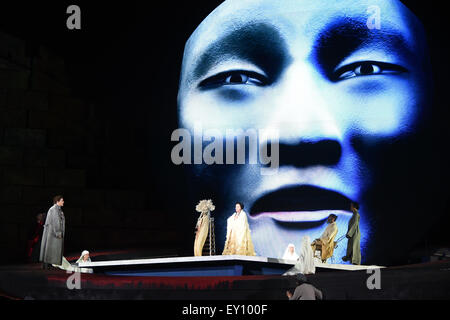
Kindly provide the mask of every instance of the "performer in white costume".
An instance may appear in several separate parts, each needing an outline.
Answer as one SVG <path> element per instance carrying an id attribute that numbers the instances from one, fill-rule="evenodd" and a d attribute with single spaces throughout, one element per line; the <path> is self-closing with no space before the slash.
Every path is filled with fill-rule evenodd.
<path id="1" fill-rule="evenodd" d="M 326 262 L 327 259 L 333 256 L 334 249 L 336 244 L 334 240 L 338 232 L 338 229 L 336 223 L 337 216 L 333 214 L 330 214 L 327 220 L 328 225 L 324 231 L 319 239 L 314 240 L 311 245 L 314 253 L 317 247 L 321 247 L 321 258 L 322 262 Z"/>
<path id="2" fill-rule="evenodd" d="M 256 255 L 253 244 L 247 218 L 247 213 L 242 209 L 244 208 L 243 204 L 238 202 L 235 207 L 236 211 L 234 214 L 227 219 L 227 233 L 226 240 L 224 248 L 222 255 L 241 255 L 254 256 Z"/>
<path id="3" fill-rule="evenodd" d="M 289 260 L 298 260 L 299 256 L 296 252 L 295 249 L 295 245 L 291 243 L 289 243 L 285 251 L 282 259 Z"/>
<path id="4" fill-rule="evenodd" d="M 313 251 L 310 244 L 310 236 L 303 236 L 298 260 L 294 267 L 288 270 L 284 275 L 293 275 L 301 273 L 302 274 L 314 274 L 315 272 L 314 256 Z"/>
<path id="5" fill-rule="evenodd" d="M 82 263 L 91 262 L 91 260 L 89 256 L 89 251 L 85 250 L 84 250 L 79 258 L 76 262 L 76 264 L 71 264 L 63 255 L 62 259 L 62 263 L 61 265 L 57 265 L 53 264 L 54 267 L 64 270 L 72 272 L 90 273 L 94 273 L 92 268 L 83 268 L 79 267 L 79 264 Z"/>
<path id="6" fill-rule="evenodd" d="M 78 266 L 80 263 L 84 263 L 91 262 L 90 255 L 89 251 L 85 250 L 81 253 L 81 255 L 80 257 L 76 262 Z M 77 268 L 78 270 L 77 271 L 85 273 L 93 273 L 93 269 L 91 268 Z"/>

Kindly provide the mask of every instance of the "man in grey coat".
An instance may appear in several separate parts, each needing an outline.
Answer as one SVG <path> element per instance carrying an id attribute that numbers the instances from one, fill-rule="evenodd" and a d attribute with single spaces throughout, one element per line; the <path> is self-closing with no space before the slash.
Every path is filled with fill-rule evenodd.
<path id="1" fill-rule="evenodd" d="M 355 265 L 361 265 L 360 239 L 361 235 L 359 227 L 359 223 L 360 217 L 358 210 L 359 210 L 359 204 L 355 202 L 350 203 L 350 208 L 353 214 L 348 224 L 348 230 L 346 236 L 348 240 L 346 256 L 341 259 L 344 261 L 348 261 Z"/>
<path id="2" fill-rule="evenodd" d="M 289 289 L 286 293 L 287 297 L 291 300 L 322 300 L 323 296 L 322 291 L 318 289 L 309 283 L 305 275 L 300 273 L 296 275 L 297 286 L 293 293 Z"/>
<path id="3" fill-rule="evenodd" d="M 60 195 L 56 195 L 53 200 L 54 204 L 48 211 L 44 227 L 41 245 L 40 259 L 43 263 L 44 269 L 48 269 L 51 264 L 57 265 L 61 265 L 63 256 L 64 246 L 65 224 L 65 218 L 62 209 L 64 205 L 64 198 Z"/>

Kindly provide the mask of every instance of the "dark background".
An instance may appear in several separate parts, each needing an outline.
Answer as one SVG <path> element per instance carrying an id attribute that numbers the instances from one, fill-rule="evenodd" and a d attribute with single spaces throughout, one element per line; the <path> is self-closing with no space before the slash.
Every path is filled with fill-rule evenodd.
<path id="1" fill-rule="evenodd" d="M 188 186 L 181 167 L 174 166 L 170 159 L 172 131 L 177 128 L 176 100 L 184 43 L 196 27 L 221 1 L 207 0 L 182 2 L 167 1 L 163 4 L 145 3 L 136 1 L 116 2 L 85 1 L 67 2 L 3 2 L 0 6 L 0 251 L 0 263 L 9 263 L 23 260 L 27 233 L 36 213 L 47 212 L 54 194 L 63 194 L 66 202 L 64 211 L 66 215 L 66 254 L 105 249 L 146 248 L 155 255 L 192 255 L 195 222 L 198 214 L 195 210 L 195 204 L 184 197 Z M 450 81 L 448 35 L 445 12 L 437 2 L 405 2 L 423 22 L 427 30 L 435 79 L 433 140 L 435 153 L 447 164 L 448 128 L 446 95 Z M 430 200 L 430 209 L 443 212 L 426 237 L 418 240 L 416 253 L 412 250 L 409 263 L 429 254 L 437 247 L 450 246 L 447 229 L 449 225 L 448 188 L 448 170 L 443 170 L 439 178 L 442 192 Z M 75 3 L 81 7 L 81 30 L 67 30 L 66 25 L 66 7 Z M 399 229 L 399 237 L 408 236 L 407 231 Z"/>

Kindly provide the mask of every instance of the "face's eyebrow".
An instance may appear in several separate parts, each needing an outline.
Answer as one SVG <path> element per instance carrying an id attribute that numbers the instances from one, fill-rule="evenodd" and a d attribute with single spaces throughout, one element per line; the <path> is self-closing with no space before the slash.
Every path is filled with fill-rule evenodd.
<path id="1" fill-rule="evenodd" d="M 341 18 L 328 24 L 321 30 L 314 42 L 311 58 L 327 76 L 330 76 L 338 64 L 358 49 L 365 48 L 381 49 L 389 53 L 395 52 L 395 54 L 407 59 L 413 52 L 407 41 L 407 35 L 405 35 L 399 30 L 390 26 L 387 22 L 382 25 L 381 29 L 369 29 L 365 21 L 353 18 Z"/>
<path id="2" fill-rule="evenodd" d="M 255 23 L 249 23 L 239 28 L 226 33 L 217 40 L 209 45 L 196 61 L 194 62 L 193 71 L 191 75 L 194 81 L 199 79 L 207 73 L 209 69 L 221 61 L 229 58 L 245 60 L 258 66 L 266 72 L 269 77 L 274 80 L 280 74 L 282 69 L 290 60 L 286 47 L 285 41 L 275 27 L 265 23 L 259 22 Z"/>

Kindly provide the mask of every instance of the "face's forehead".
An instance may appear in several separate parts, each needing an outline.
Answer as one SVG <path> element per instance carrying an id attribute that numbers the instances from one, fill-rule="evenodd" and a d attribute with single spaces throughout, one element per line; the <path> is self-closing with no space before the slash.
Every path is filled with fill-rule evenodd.
<path id="1" fill-rule="evenodd" d="M 399 0 L 341 0 L 337 1 L 323 0 L 255 0 L 251 1 L 239 0 L 228 0 L 215 9 L 199 26 L 191 37 L 192 42 L 211 42 L 220 34 L 254 21 L 269 22 L 278 27 L 281 32 L 291 35 L 290 31 L 296 36 L 313 34 L 332 19 L 342 17 L 360 18 L 364 20 L 368 19 L 370 15 L 369 8 L 379 7 L 381 21 L 401 29 L 410 27 L 404 23 L 415 18 Z"/>
<path id="2" fill-rule="evenodd" d="M 316 38 L 327 26 L 340 19 L 345 18 L 352 19 L 361 23 L 365 24 L 373 12 L 373 8 L 377 8 L 380 14 L 381 32 L 383 32 L 383 26 L 395 30 L 399 33 L 403 34 L 405 39 L 410 42 L 411 47 L 414 47 L 414 42 L 423 37 L 413 35 L 422 31 L 421 25 L 415 17 L 399 0 L 342 0 L 338 1 L 322 0 L 228 0 L 215 9 L 198 27 L 187 42 L 183 59 L 182 79 L 188 75 L 197 58 L 202 55 L 208 47 L 219 39 L 247 25 L 262 23 L 272 26 L 285 40 L 288 45 L 288 49 L 299 56 L 307 56 Z"/>

